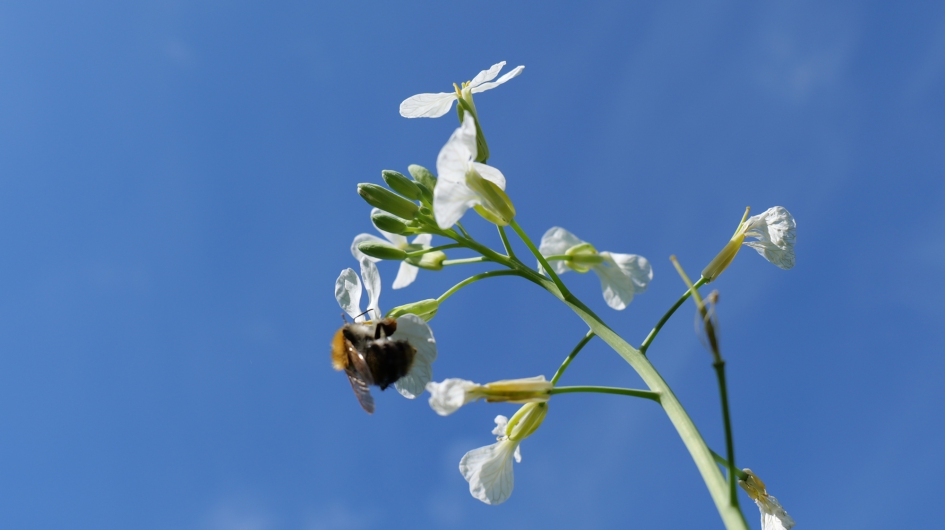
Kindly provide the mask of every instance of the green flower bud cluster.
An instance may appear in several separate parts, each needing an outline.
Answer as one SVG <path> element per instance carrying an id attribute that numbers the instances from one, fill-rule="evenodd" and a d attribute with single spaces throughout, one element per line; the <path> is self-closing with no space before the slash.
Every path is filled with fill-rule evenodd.
<path id="1" fill-rule="evenodd" d="M 418 165 L 411 165 L 408 169 L 413 179 L 407 177 L 401 173 L 393 170 L 382 170 L 382 178 L 390 189 L 374 183 L 359 183 L 357 189 L 359 194 L 366 202 L 382 211 L 372 216 L 372 220 L 377 228 L 384 231 L 403 235 L 426 232 L 426 230 L 418 230 L 432 213 L 433 193 L 436 183 L 436 177 L 427 169 Z"/>

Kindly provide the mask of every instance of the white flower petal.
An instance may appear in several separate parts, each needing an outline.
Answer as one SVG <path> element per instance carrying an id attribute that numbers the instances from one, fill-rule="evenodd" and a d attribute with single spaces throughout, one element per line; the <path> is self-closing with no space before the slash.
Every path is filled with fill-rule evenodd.
<path id="1" fill-rule="evenodd" d="M 759 241 L 747 241 L 742 244 L 753 248 L 768 261 L 785 270 L 792 268 L 795 264 L 795 257 L 794 250 L 796 235 L 796 223 L 792 215 L 784 208 L 780 206 L 775 206 L 760 214 L 749 218 L 746 222 L 747 226 L 746 237 L 755 237 Z"/>
<path id="2" fill-rule="evenodd" d="M 427 233 L 425 234 L 421 234 L 413 239 L 412 244 L 419 245 L 426 247 L 430 245 L 432 241 L 432 234 Z"/>
<path id="3" fill-rule="evenodd" d="M 371 234 L 364 233 L 356 235 L 351 246 L 351 254 L 359 261 L 366 259 L 376 263 L 379 259 L 364 254 L 358 249 L 358 245 L 363 242 L 368 241 L 387 243 L 387 242 L 380 238 Z"/>
<path id="4" fill-rule="evenodd" d="M 461 142 L 469 153 L 468 161 L 476 160 L 477 154 L 477 138 L 475 118 L 468 111 L 464 116 L 461 126 L 453 133 L 457 141 Z"/>
<path id="5" fill-rule="evenodd" d="M 438 182 L 434 192 L 434 215 L 439 227 L 443 229 L 449 228 L 462 218 L 466 211 L 480 201 L 479 196 L 468 187 L 464 181 L 453 181 L 444 179 Z"/>
<path id="6" fill-rule="evenodd" d="M 487 82 L 472 88 L 471 93 L 479 93 L 496 87 L 519 75 L 523 70 L 525 66 L 521 65 L 507 73 L 494 82 Z"/>
<path id="7" fill-rule="evenodd" d="M 496 426 L 491 433 L 497 436 L 503 437 L 505 436 L 508 422 L 508 418 L 503 415 L 497 415 L 494 420 L 496 424 Z"/>
<path id="8" fill-rule="evenodd" d="M 470 162 L 475 156 L 475 131 L 473 126 L 472 150 L 468 144 L 468 139 L 463 131 L 464 127 L 457 128 L 453 133 L 438 155 L 436 164 L 438 177 L 437 188 L 441 182 L 448 180 L 465 182 L 465 176 L 470 166 Z M 464 126 L 473 119 L 469 119 L 464 121 Z"/>
<path id="9" fill-rule="evenodd" d="M 335 297 L 342 309 L 354 320 L 361 313 L 360 306 L 360 301 L 362 288 L 361 283 L 357 275 L 353 269 L 349 268 L 342 271 L 335 284 Z"/>
<path id="10" fill-rule="evenodd" d="M 479 385 L 471 381 L 455 378 L 449 378 L 440 383 L 432 382 L 428 383 L 425 388 L 431 395 L 429 402 L 432 409 L 442 416 L 446 416 L 454 412 L 464 405 L 475 399 L 475 395 L 469 393 Z"/>
<path id="11" fill-rule="evenodd" d="M 474 88 L 485 82 L 490 81 L 495 78 L 507 62 L 505 60 L 494 65 L 487 70 L 483 70 L 470 81 L 468 86 Z"/>
<path id="12" fill-rule="evenodd" d="M 368 320 L 379 319 L 382 315 L 378 303 L 381 290 L 381 281 L 378 269 L 373 262 L 366 258 L 360 260 L 361 268 L 361 277 L 364 284 L 364 287 L 368 294 L 369 302 L 367 309 L 370 313 L 360 318 L 363 320 Z"/>
<path id="13" fill-rule="evenodd" d="M 398 273 L 392 285 L 392 289 L 400 289 L 409 286 L 415 280 L 419 270 L 417 267 L 402 260 L 399 267 Z"/>
<path id="14" fill-rule="evenodd" d="M 392 337 L 396 339 L 405 339 L 416 349 L 414 360 L 408 373 L 397 381 L 394 386 L 405 397 L 412 399 L 419 395 L 424 391 L 426 384 L 432 380 L 432 364 L 437 357 L 436 344 L 431 329 L 423 319 L 416 315 L 408 314 L 396 318 L 397 328 Z"/>
<path id="15" fill-rule="evenodd" d="M 568 231 L 560 227 L 551 227 L 542 237 L 539 248 L 539 252 L 544 256 L 564 255 L 569 248 L 584 243 L 584 242 Z M 557 274 L 561 274 L 570 270 L 565 261 L 561 260 L 557 260 L 549 263 Z"/>
<path id="16" fill-rule="evenodd" d="M 489 180 L 503 190 L 506 190 L 506 180 L 503 174 L 497 169 L 488 165 L 476 162 L 472 162 L 471 165 L 485 180 Z"/>
<path id="17" fill-rule="evenodd" d="M 469 451 L 462 458 L 459 467 L 460 471 L 469 484 L 471 496 L 487 504 L 496 505 L 506 501 L 511 495 L 514 484 L 514 480 L 512 458 L 519 443 L 508 440 L 503 440 L 494 444 Z"/>
<path id="18" fill-rule="evenodd" d="M 456 98 L 456 92 L 450 93 L 423 93 L 412 96 L 403 101 L 400 105 L 400 115 L 407 118 L 413 118 L 426 117 L 431 118 L 440 117 L 450 110 L 453 102 Z"/>
<path id="19" fill-rule="evenodd" d="M 793 518 L 785 511 L 776 498 L 770 495 L 766 495 L 762 500 L 756 500 L 756 503 L 759 507 L 761 514 L 762 530 L 790 530 L 795 524 Z"/>
<path id="20" fill-rule="evenodd" d="M 632 301 L 636 288 L 633 279 L 622 270 L 608 252 L 599 253 L 605 259 L 602 263 L 594 265 L 592 269 L 600 278 L 603 295 L 606 302 L 612 309 L 623 310 Z"/>
<path id="21" fill-rule="evenodd" d="M 517 445 L 515 451 L 513 455 L 516 462 L 521 463 L 522 459 L 521 454 L 521 444 Z"/>
<path id="22" fill-rule="evenodd" d="M 652 267 L 646 258 L 637 255 L 603 252 L 600 254 L 609 256 L 624 273 L 631 278 L 634 286 L 634 293 L 637 294 L 644 292 L 653 277 Z"/>

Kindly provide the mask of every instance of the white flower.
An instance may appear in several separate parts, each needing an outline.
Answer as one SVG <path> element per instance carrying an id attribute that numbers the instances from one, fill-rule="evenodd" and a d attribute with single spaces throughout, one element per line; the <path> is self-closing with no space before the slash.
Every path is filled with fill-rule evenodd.
<path id="1" fill-rule="evenodd" d="M 796 237 L 796 223 L 793 217 L 784 207 L 775 206 L 758 215 L 745 219 L 739 226 L 735 234 L 724 248 L 703 270 L 702 276 L 711 282 L 727 268 L 743 245 L 753 248 L 768 261 L 785 270 L 792 268 L 795 264 L 795 256 L 794 249 Z M 756 241 L 745 241 L 745 237 L 754 237 Z"/>
<path id="2" fill-rule="evenodd" d="M 561 227 L 552 227 L 542 236 L 539 251 L 545 257 L 560 257 L 548 263 L 558 275 L 571 270 L 584 273 L 591 269 L 599 276 L 604 297 L 607 304 L 614 309 L 623 311 L 632 300 L 635 294 L 644 292 L 653 276 L 652 269 L 647 259 L 639 255 L 604 252 L 597 252 L 592 245 L 581 240 L 571 233 Z"/>
<path id="3" fill-rule="evenodd" d="M 758 215 L 750 217 L 745 223 L 744 236 L 757 238 L 757 241 L 750 241 L 742 243 L 754 249 L 768 261 L 785 270 L 792 268 L 795 264 L 794 248 L 796 236 L 796 223 L 794 218 L 784 207 L 775 206 Z"/>
<path id="4" fill-rule="evenodd" d="M 420 234 L 410 243 L 405 236 L 378 230 L 388 241 L 371 234 L 363 233 L 355 236 L 351 246 L 352 255 L 358 260 L 367 259 L 376 263 L 379 259 L 364 254 L 358 248 L 359 244 L 366 241 L 389 243 L 402 250 L 411 251 L 411 245 L 415 245 L 414 249 L 418 250 L 429 247 L 432 240 L 432 234 Z M 401 289 L 411 284 L 415 279 L 418 273 L 419 268 L 404 261 L 401 261 L 397 276 L 392 285 L 392 289 Z M 374 208 L 371 213 L 372 217 L 380 209 Z"/>
<path id="5" fill-rule="evenodd" d="M 784 509 L 775 497 L 767 494 L 765 484 L 751 470 L 747 468 L 743 470 L 749 477 L 745 480 L 739 480 L 739 484 L 755 502 L 759 508 L 761 515 L 762 530 L 789 530 L 795 525 L 795 521 Z"/>
<path id="6" fill-rule="evenodd" d="M 431 395 L 429 402 L 432 408 L 441 416 L 446 416 L 454 412 L 463 405 L 479 399 L 485 399 L 489 402 L 500 402 L 523 403 L 548 401 L 550 397 L 550 391 L 553 385 L 542 376 L 508 380 L 503 380 L 481 385 L 466 380 L 454 378 L 447 379 L 440 383 L 431 382 L 426 385 L 426 389 Z"/>
<path id="7" fill-rule="evenodd" d="M 464 117 L 462 125 L 456 129 L 437 157 L 437 182 L 434 192 L 434 214 L 439 227 L 445 229 L 454 225 L 470 207 L 476 207 L 477 211 L 491 222 L 502 225 L 507 225 L 515 215 L 514 208 L 504 192 L 506 181 L 504 175 L 498 170 L 490 166 L 475 161 L 477 152 L 475 119 L 468 112 Z"/>
<path id="8" fill-rule="evenodd" d="M 443 93 L 428 93 L 418 94 L 404 100 L 400 106 L 400 114 L 404 117 L 410 118 L 427 117 L 433 118 L 442 116 L 449 111 L 454 101 L 465 93 L 479 93 L 494 88 L 519 75 L 525 66 L 519 66 L 504 75 L 496 81 L 492 81 L 506 64 L 504 61 L 494 65 L 488 70 L 481 71 L 473 80 L 463 84 L 462 88 L 457 88 L 455 92 Z"/>
<path id="9" fill-rule="evenodd" d="M 394 383 L 395 388 L 405 397 L 412 399 L 421 394 L 426 384 L 432 380 L 432 365 L 437 355 L 435 339 L 429 326 L 423 319 L 413 314 L 406 314 L 396 318 L 396 330 L 390 337 L 395 340 L 407 340 L 416 351 L 413 362 L 407 374 Z M 368 257 L 360 260 L 362 278 L 369 297 L 368 314 L 362 314 L 360 307 L 362 285 L 356 273 L 350 267 L 342 272 L 335 283 L 335 297 L 342 309 L 358 323 L 370 323 L 372 319 L 380 319 L 382 314 L 378 304 L 381 288 L 380 276 L 376 266 Z"/>
<path id="10" fill-rule="evenodd" d="M 461 460 L 459 467 L 461 473 L 468 482 L 471 496 L 487 504 L 493 505 L 502 503 L 510 497 L 514 484 L 514 476 L 512 466 L 512 458 L 521 463 L 520 442 L 530 435 L 539 427 L 547 412 L 547 405 L 543 403 L 527 403 L 513 417 L 511 421 L 500 415 L 495 418 L 496 426 L 492 433 L 497 436 L 497 443 L 467 452 Z"/>

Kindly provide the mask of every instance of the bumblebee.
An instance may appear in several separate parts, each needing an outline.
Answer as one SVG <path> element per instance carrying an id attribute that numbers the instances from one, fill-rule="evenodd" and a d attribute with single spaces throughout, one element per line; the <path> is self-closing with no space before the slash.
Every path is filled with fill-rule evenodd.
<path id="1" fill-rule="evenodd" d="M 331 350 L 332 366 L 339 371 L 344 370 L 362 408 L 371 415 L 374 411 L 374 401 L 369 389 L 371 385 L 379 386 L 383 390 L 407 374 L 412 366 L 417 351 L 407 340 L 390 338 L 396 333 L 397 323 L 393 318 L 386 318 L 374 322 L 346 323 L 336 332 L 332 340 Z"/>

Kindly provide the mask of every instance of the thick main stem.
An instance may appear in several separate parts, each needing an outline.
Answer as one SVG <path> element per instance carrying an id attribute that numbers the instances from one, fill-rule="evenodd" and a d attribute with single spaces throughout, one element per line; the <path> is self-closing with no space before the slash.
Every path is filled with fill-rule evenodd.
<path id="1" fill-rule="evenodd" d="M 450 230 L 440 234 L 462 243 L 492 260 L 518 272 L 523 277 L 539 285 L 561 300 L 585 322 L 593 332 L 603 340 L 632 366 L 652 391 L 660 395 L 660 403 L 693 459 L 706 485 L 726 528 L 730 530 L 748 530 L 748 526 L 739 508 L 730 504 L 727 484 L 714 460 L 712 453 L 693 422 L 666 382 L 646 357 L 612 330 L 591 310 L 564 288 L 563 284 L 551 280 L 520 262 L 511 260 L 469 238 L 463 237 Z M 544 259 L 514 221 L 512 226 L 542 263 Z M 545 261 L 542 265 L 552 278 L 558 279 Z"/>

